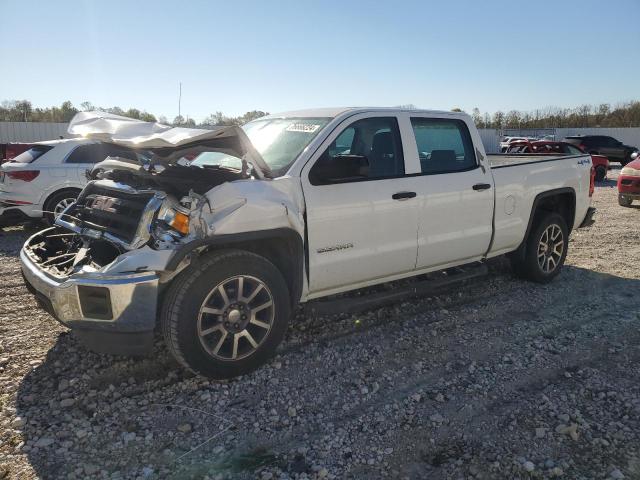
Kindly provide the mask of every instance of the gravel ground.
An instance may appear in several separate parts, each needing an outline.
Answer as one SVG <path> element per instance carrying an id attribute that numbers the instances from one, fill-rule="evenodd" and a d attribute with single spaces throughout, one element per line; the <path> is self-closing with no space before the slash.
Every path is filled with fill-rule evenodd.
<path id="1" fill-rule="evenodd" d="M 432 296 L 357 315 L 313 318 L 298 314 L 278 355 L 270 364 L 248 376 L 224 383 L 195 378 L 178 367 L 159 342 L 153 357 L 133 360 L 93 354 L 80 347 L 69 332 L 38 308 L 20 278 L 17 254 L 26 234 L 21 228 L 6 230 L 0 235 L 0 285 L 0 479 L 73 478 L 470 478 L 640 478 L 640 208 L 619 208 L 612 179 L 598 186 L 593 203 L 598 209 L 595 226 L 573 233 L 566 268 L 551 285 L 541 286 L 514 279 L 505 261 L 493 262 L 489 276 Z"/>

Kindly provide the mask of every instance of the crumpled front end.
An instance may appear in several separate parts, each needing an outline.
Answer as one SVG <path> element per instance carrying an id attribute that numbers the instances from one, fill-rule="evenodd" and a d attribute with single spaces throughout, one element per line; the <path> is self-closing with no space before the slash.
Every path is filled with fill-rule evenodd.
<path id="1" fill-rule="evenodd" d="M 165 193 L 151 190 L 138 190 L 108 181 L 96 181 L 89 184 L 78 198 L 77 202 L 58 218 L 55 226 L 37 233 L 27 240 L 20 253 L 23 275 L 28 287 L 35 294 L 41 305 L 63 324 L 73 329 L 75 334 L 91 349 L 103 353 L 130 354 L 144 354 L 152 348 L 159 294 L 166 265 L 185 235 L 171 228 L 165 217 L 177 201 Z"/>
<path id="2" fill-rule="evenodd" d="M 58 226 L 39 232 L 28 239 L 20 254 L 22 272 L 27 286 L 44 308 L 63 324 L 73 329 L 83 342 L 93 350 L 103 353 L 128 354 L 144 354 L 152 348 L 157 304 L 159 276 L 153 271 L 105 273 L 99 264 L 107 261 L 114 250 L 98 244 L 89 248 L 95 248 L 96 254 L 87 253 L 77 235 Z M 75 258 L 92 258 L 86 265 L 87 269 L 81 268 L 67 276 Z"/>

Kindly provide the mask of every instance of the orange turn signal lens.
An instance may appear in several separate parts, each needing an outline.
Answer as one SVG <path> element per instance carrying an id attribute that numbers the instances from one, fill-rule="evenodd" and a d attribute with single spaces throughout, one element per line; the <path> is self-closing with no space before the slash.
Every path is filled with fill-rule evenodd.
<path id="1" fill-rule="evenodd" d="M 176 212 L 173 219 L 171 220 L 170 224 L 172 228 L 185 235 L 189 233 L 189 216 L 185 214 L 180 212 Z"/>

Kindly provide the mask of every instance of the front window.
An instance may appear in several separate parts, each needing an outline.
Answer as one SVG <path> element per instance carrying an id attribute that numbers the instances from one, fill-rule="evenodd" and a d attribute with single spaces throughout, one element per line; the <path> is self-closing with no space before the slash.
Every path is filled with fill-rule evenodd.
<path id="1" fill-rule="evenodd" d="M 298 156 L 316 136 L 320 131 L 332 119 L 328 118 L 275 118 L 271 119 L 261 119 L 253 121 L 243 126 L 244 130 L 255 148 L 275 175 L 276 176 L 284 174 Z"/>
<path id="2" fill-rule="evenodd" d="M 404 160 L 398 123 L 395 117 L 373 117 L 359 120 L 353 123 L 340 133 L 314 165 L 309 174 L 309 179 L 313 185 L 324 185 L 369 180 L 376 180 L 400 177 L 405 174 L 404 165 Z"/>

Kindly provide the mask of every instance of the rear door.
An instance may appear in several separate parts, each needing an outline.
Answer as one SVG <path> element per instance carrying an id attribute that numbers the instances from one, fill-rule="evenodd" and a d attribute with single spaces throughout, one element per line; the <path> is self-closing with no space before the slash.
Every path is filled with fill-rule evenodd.
<path id="1" fill-rule="evenodd" d="M 311 296 L 357 287 L 396 275 L 401 275 L 414 270 L 417 251 L 417 225 L 418 203 L 416 192 L 416 178 L 409 175 L 416 172 L 416 165 L 407 165 L 396 115 L 373 116 L 369 114 L 360 114 L 349 118 L 336 128 L 303 169 L 301 178 L 305 198 L 309 256 L 309 283 Z"/>
<path id="2" fill-rule="evenodd" d="M 66 159 L 64 167 L 74 179 L 83 181 L 86 180 L 86 171 L 92 167 L 97 162 L 103 160 L 107 156 L 104 145 L 96 143 L 94 144 L 85 144 L 77 146 Z"/>
<path id="3" fill-rule="evenodd" d="M 420 167 L 418 197 L 420 204 L 418 218 L 418 245 L 417 268 L 430 268 L 479 259 L 487 252 L 491 240 L 494 196 L 492 175 L 489 168 L 479 163 L 470 130 L 473 126 L 460 119 L 450 118 L 433 118 L 408 115 L 407 120 L 414 135 L 413 150 L 407 154 L 419 157 Z"/>

